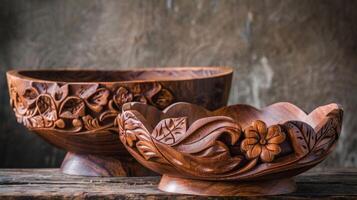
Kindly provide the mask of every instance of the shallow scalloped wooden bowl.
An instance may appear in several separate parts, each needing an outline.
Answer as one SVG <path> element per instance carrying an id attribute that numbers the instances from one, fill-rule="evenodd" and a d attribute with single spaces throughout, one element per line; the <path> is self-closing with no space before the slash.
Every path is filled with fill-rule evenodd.
<path id="1" fill-rule="evenodd" d="M 134 101 L 143 102 L 162 109 L 177 101 L 186 101 L 202 105 L 208 109 L 216 109 L 226 105 L 230 90 L 232 75 L 232 69 L 227 67 L 183 67 L 181 68 L 159 68 L 104 71 L 92 70 L 17 70 L 7 72 L 7 77 L 10 95 L 10 102 L 18 121 L 50 143 L 68 151 L 61 168 L 64 173 L 77 175 L 96 176 L 108 176 L 147 175 L 151 173 L 135 161 L 127 152 L 119 140 L 115 120 L 124 103 Z"/>
<path id="2" fill-rule="evenodd" d="M 292 177 L 309 169 L 323 161 L 332 150 L 338 140 L 341 128 L 343 111 L 339 104 L 331 104 L 319 107 L 309 114 L 290 103 L 277 103 L 260 110 L 247 105 L 233 105 L 211 112 L 201 107 L 187 103 L 176 103 L 161 111 L 152 106 L 139 103 L 128 103 L 123 106 L 123 111 L 118 119 L 120 138 L 127 149 L 141 164 L 154 171 L 163 175 L 159 185 L 159 189 L 169 192 L 200 195 L 227 196 L 273 195 L 293 192 L 296 187 Z"/>

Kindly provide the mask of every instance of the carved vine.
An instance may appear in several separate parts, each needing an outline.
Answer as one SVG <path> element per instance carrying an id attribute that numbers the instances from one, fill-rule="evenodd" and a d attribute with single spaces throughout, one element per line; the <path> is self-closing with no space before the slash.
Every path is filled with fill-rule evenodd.
<path id="1" fill-rule="evenodd" d="M 100 130 L 103 131 L 118 131 L 114 128 L 115 124 L 115 117 L 121 112 L 121 108 L 124 103 L 134 101 L 138 101 L 150 104 L 160 108 L 164 108 L 173 102 L 173 96 L 169 90 L 163 88 L 161 84 L 155 82 L 149 85 L 138 84 L 131 87 L 127 87 L 121 86 L 113 89 L 109 89 L 104 86 L 96 84 L 65 84 L 32 82 L 30 86 L 18 85 L 10 82 L 10 102 L 18 122 L 31 129 L 55 129 L 61 131 L 77 133 L 78 132 L 84 132 Z"/>
<path id="2" fill-rule="evenodd" d="M 126 110 L 118 118 L 120 139 L 131 153 L 146 166 L 158 172 L 178 175 L 186 177 L 191 177 L 216 180 L 231 180 L 250 178 L 277 170 L 283 170 L 297 164 L 304 166 L 313 165 L 328 153 L 337 140 L 341 129 L 342 117 L 342 110 L 335 110 L 329 113 L 326 120 L 318 126 L 317 132 L 306 123 L 298 121 L 289 121 L 283 124 L 278 124 L 267 127 L 263 121 L 258 120 L 253 122 L 252 125 L 242 130 L 238 124 L 231 118 L 222 116 L 208 117 L 195 121 L 189 127 L 187 117 L 172 118 L 162 119 L 153 129 L 142 115 L 134 110 Z M 292 150 L 286 150 L 287 146 L 291 146 Z"/>

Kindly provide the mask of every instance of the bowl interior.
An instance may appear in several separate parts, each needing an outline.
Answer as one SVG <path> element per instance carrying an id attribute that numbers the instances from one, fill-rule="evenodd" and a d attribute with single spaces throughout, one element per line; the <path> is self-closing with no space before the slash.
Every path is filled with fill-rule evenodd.
<path id="1" fill-rule="evenodd" d="M 32 79 L 36 79 L 50 81 L 73 82 L 107 82 L 130 81 L 135 81 L 158 80 L 156 81 L 195 79 L 213 77 L 231 73 L 231 69 L 224 67 L 183 67 L 181 68 L 160 68 L 144 69 L 122 70 L 21 70 L 17 72 L 20 76 Z"/>

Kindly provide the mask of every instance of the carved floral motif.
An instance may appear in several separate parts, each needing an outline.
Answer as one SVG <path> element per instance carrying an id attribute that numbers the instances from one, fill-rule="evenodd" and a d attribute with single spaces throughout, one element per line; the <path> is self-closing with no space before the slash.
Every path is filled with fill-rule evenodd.
<path id="1" fill-rule="evenodd" d="M 305 122 L 299 121 L 288 121 L 282 124 L 275 124 L 268 127 L 265 122 L 259 120 L 253 121 L 252 125 L 247 127 L 242 131 L 238 122 L 227 116 L 209 116 L 197 119 L 189 124 L 188 116 L 172 117 L 176 114 L 170 113 L 168 118 L 162 113 L 158 122 L 151 119 L 146 119 L 144 115 L 135 109 L 126 108 L 117 118 L 120 138 L 124 145 L 135 158 L 147 167 L 159 173 L 182 177 L 209 180 L 249 180 L 277 173 L 286 173 L 291 176 L 296 172 L 289 171 L 294 169 L 298 173 L 311 167 L 322 161 L 331 150 L 332 146 L 336 143 L 341 129 L 342 119 L 342 110 L 338 108 L 328 111 L 327 115 L 321 118 L 322 120 L 315 129 Z M 175 104 L 179 109 L 175 112 L 179 115 L 186 104 L 181 105 Z M 150 106 L 137 104 L 141 110 Z M 189 107 L 192 112 L 202 112 L 195 108 Z M 169 108 L 174 110 L 175 106 Z"/>
<path id="2" fill-rule="evenodd" d="M 116 91 L 113 97 L 113 100 L 118 107 L 121 107 L 124 103 L 131 102 L 133 99 L 133 94 L 129 92 L 126 88 L 122 87 L 119 87 Z"/>
<path id="3" fill-rule="evenodd" d="M 159 123 L 155 128 L 152 133 L 152 137 L 156 140 L 161 142 L 165 144 L 174 144 L 181 136 L 185 134 L 187 126 L 187 118 L 185 117 L 181 117 L 179 118 L 173 118 L 165 119 L 159 122 Z"/>
<path id="4" fill-rule="evenodd" d="M 69 132 L 81 132 L 97 130 L 114 131 L 114 119 L 121 110 L 121 106 L 125 103 L 138 100 L 142 102 L 147 102 L 153 105 L 159 105 L 165 107 L 169 105 L 173 102 L 173 96 L 168 90 L 164 88 L 158 83 L 151 84 L 151 87 L 146 86 L 142 88 L 140 84 L 136 85 L 131 88 L 121 86 L 112 90 L 97 84 L 65 84 L 32 82 L 30 86 L 16 85 L 10 81 L 10 103 L 16 115 L 18 122 L 23 124 L 27 127 L 33 129 L 43 128 L 50 129 L 64 129 Z M 166 93 L 170 93 L 169 97 L 163 105 L 161 99 L 168 97 L 161 94 L 162 90 Z"/>
<path id="5" fill-rule="evenodd" d="M 190 127 L 187 127 L 187 117 L 165 119 L 159 122 L 153 130 L 148 129 L 138 118 L 136 113 L 128 111 L 122 113 L 118 119 L 119 130 L 120 138 L 124 145 L 134 150 L 147 161 L 153 161 L 168 165 L 173 161 L 179 170 L 189 174 L 193 173 L 190 169 L 193 165 L 195 169 L 194 173 L 198 173 L 204 176 L 227 172 L 238 166 L 242 160 L 242 156 L 231 156 L 228 147 L 236 143 L 241 134 L 241 128 L 231 118 L 220 116 L 210 118 L 204 123 L 197 121 L 193 123 Z M 228 145 L 217 139 L 224 136 L 230 139 L 231 143 Z M 178 150 L 182 154 L 177 154 Z"/>
<path id="6" fill-rule="evenodd" d="M 265 122 L 258 120 L 253 122 L 251 126 L 247 127 L 244 131 L 245 138 L 241 144 L 241 148 L 246 154 L 247 159 L 251 160 L 259 157 L 264 162 L 273 162 L 274 156 L 278 155 L 281 151 L 279 144 L 285 140 L 285 133 L 281 129 L 279 125 L 274 125 L 268 128 L 267 128 Z"/>

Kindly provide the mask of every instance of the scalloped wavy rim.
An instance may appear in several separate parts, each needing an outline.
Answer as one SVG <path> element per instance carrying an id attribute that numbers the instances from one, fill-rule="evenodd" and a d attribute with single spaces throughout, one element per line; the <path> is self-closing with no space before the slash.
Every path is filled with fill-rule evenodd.
<path id="1" fill-rule="evenodd" d="M 172 105 L 161 111 L 152 106 L 140 103 L 130 103 L 124 104 L 121 114 L 117 117 L 120 139 L 129 152 L 142 164 L 155 172 L 171 176 L 201 180 L 226 181 L 250 181 L 266 179 L 273 179 L 277 177 L 291 177 L 309 169 L 322 161 L 333 149 L 338 139 L 341 130 L 343 111 L 340 105 L 334 103 L 319 107 L 307 114 L 292 103 L 282 102 L 270 105 L 260 110 L 251 106 L 239 104 L 221 108 L 215 111 L 209 111 L 199 106 L 181 102 Z"/>

